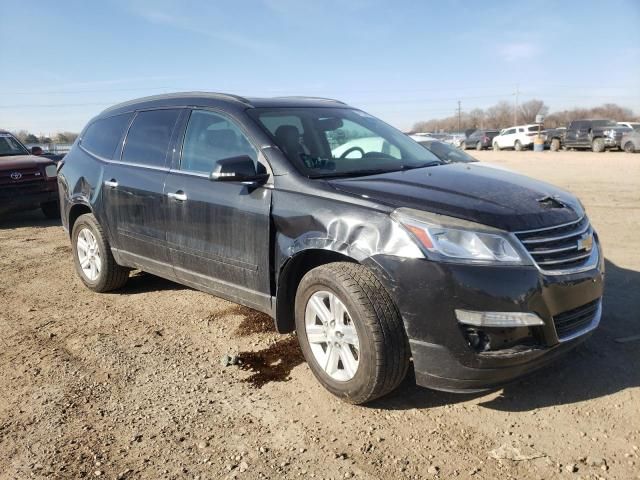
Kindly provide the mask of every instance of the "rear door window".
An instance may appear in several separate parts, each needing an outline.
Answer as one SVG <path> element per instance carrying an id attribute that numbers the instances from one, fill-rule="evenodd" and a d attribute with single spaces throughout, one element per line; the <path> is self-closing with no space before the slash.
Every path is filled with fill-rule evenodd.
<path id="1" fill-rule="evenodd" d="M 119 143 L 134 113 L 128 113 L 100 119 L 93 122 L 87 129 L 81 139 L 80 144 L 88 151 L 93 154 L 111 161 L 116 151 Z"/>
<path id="2" fill-rule="evenodd" d="M 167 154 L 171 138 L 180 110 L 176 109 L 160 109 L 162 110 L 142 111 L 137 114 L 128 132 L 122 156 L 122 162 L 157 167 L 165 167 Z"/>
<path id="3" fill-rule="evenodd" d="M 510 129 L 506 130 L 503 134 L 504 135 L 510 135 L 515 133 L 517 131 L 514 129 Z"/>

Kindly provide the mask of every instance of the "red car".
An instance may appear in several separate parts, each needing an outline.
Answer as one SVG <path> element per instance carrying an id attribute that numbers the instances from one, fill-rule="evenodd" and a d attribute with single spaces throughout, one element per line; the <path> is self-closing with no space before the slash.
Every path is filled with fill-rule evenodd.
<path id="1" fill-rule="evenodd" d="M 53 160 L 32 154 L 22 143 L 9 132 L 0 130 L 0 215 L 17 211 L 23 211 L 41 208 L 46 218 L 59 218 L 59 209 L 57 179 L 57 165 Z"/>

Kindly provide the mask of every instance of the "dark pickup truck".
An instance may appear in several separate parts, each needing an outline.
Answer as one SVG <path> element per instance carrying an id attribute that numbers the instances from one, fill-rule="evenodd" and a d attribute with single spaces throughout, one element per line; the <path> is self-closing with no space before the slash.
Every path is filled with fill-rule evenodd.
<path id="1" fill-rule="evenodd" d="M 55 161 L 48 158 L 34 155 L 18 140 L 9 132 L 0 130 L 0 215 L 12 212 L 41 208 L 45 216 L 49 218 L 59 218 L 58 190 L 57 185 L 57 167 Z"/>
<path id="2" fill-rule="evenodd" d="M 621 148 L 621 140 L 624 133 L 631 131 L 631 129 L 627 127 L 619 125 L 614 120 L 575 120 L 569 123 L 564 135 L 554 136 L 547 132 L 547 141 L 549 142 L 551 150 L 557 150 L 562 146 L 567 148 L 584 149 L 590 149 L 595 152 L 603 152 L 609 148 Z"/>

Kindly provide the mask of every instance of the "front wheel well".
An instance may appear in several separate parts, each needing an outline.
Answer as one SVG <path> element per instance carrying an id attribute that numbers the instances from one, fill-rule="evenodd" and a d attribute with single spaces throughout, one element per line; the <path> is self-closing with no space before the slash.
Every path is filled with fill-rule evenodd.
<path id="1" fill-rule="evenodd" d="M 322 265 L 335 262 L 347 262 L 358 263 L 354 259 L 342 254 L 332 251 L 320 249 L 310 249 L 298 253 L 286 261 L 286 263 L 281 267 L 278 279 L 276 298 L 276 315 L 275 322 L 276 330 L 280 333 L 288 333 L 295 330 L 295 314 L 294 310 L 295 298 L 299 284 L 306 273 L 315 268 Z"/>
<path id="2" fill-rule="evenodd" d="M 71 207 L 69 214 L 68 225 L 69 236 L 73 230 L 74 225 L 77 219 L 83 214 L 92 213 L 91 208 L 84 204 L 76 204 Z"/>

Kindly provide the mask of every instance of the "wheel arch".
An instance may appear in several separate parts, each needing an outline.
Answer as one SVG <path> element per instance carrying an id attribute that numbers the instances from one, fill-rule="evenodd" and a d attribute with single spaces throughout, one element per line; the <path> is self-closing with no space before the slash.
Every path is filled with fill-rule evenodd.
<path id="1" fill-rule="evenodd" d="M 294 310 L 295 298 L 298 286 L 306 273 L 319 266 L 335 262 L 345 262 L 360 263 L 354 258 L 333 250 L 310 248 L 301 251 L 290 257 L 286 260 L 280 269 L 277 279 L 275 324 L 276 330 L 280 333 L 288 333 L 295 330 L 295 314 Z"/>
<path id="2" fill-rule="evenodd" d="M 69 210 L 68 217 L 67 215 L 68 220 L 67 222 L 69 235 L 71 236 L 73 229 L 74 224 L 81 215 L 89 213 L 93 213 L 92 209 L 87 203 L 79 202 L 72 205 Z"/>

